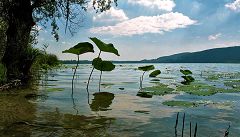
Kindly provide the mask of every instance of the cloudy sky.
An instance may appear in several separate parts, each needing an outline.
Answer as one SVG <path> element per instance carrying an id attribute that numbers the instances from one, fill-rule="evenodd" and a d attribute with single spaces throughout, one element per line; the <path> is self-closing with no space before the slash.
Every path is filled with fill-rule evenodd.
<path id="1" fill-rule="evenodd" d="M 64 33 L 64 27 L 60 32 L 60 38 L 59 42 L 55 42 L 50 29 L 44 29 L 40 30 L 39 41 L 38 47 L 42 47 L 42 44 L 47 43 L 49 44 L 48 51 L 57 55 L 61 59 L 75 59 L 75 55 L 63 54 L 60 52 L 69 48 L 80 42 L 89 41 L 88 37 L 97 37 L 108 43 L 112 43 L 119 49 L 120 57 L 116 57 L 110 54 L 103 54 L 103 58 L 111 60 L 137 60 L 159 58 L 157 57 L 184 52 L 190 52 L 213 48 L 222 47 L 236 46 L 240 45 L 240 0 L 118 0 L 118 7 L 112 7 L 109 11 L 102 13 L 95 13 L 90 6 L 87 12 L 83 14 L 83 22 L 76 32 L 73 36 Z M 95 58 L 98 51 L 94 54 L 88 54 L 81 56 L 82 60 Z"/>

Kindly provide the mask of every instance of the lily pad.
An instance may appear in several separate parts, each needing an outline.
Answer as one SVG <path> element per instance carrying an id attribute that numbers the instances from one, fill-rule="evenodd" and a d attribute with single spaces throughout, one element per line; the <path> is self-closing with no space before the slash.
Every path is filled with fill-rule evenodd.
<path id="1" fill-rule="evenodd" d="M 160 70 L 156 70 L 152 72 L 151 72 L 149 76 L 150 77 L 155 77 L 161 74 L 161 71 Z"/>
<path id="2" fill-rule="evenodd" d="M 144 89 L 141 90 L 146 91 L 148 91 L 148 94 L 155 95 L 163 96 L 164 95 L 168 94 L 172 94 L 174 90 L 173 88 L 169 88 L 168 86 L 164 84 L 159 83 L 155 86 L 142 88 Z"/>
<path id="3" fill-rule="evenodd" d="M 49 92 L 53 92 L 64 91 L 64 88 L 47 88 L 46 90 Z"/>
<path id="4" fill-rule="evenodd" d="M 149 114 L 149 111 L 142 110 L 138 110 L 133 112 L 138 113 Z"/>
<path id="5" fill-rule="evenodd" d="M 156 82 L 160 81 L 160 79 L 151 79 L 150 81 Z"/>
<path id="6" fill-rule="evenodd" d="M 189 70 L 184 70 L 180 69 L 180 72 L 185 75 L 188 75 L 193 73 Z"/>
<path id="7" fill-rule="evenodd" d="M 92 38 L 90 38 L 96 45 L 100 50 L 100 51 L 112 53 L 118 56 L 120 56 L 117 49 L 116 49 L 112 43 L 107 44 L 98 39 L 99 38 L 94 37 Z"/>
<path id="8" fill-rule="evenodd" d="M 89 52 L 94 52 L 93 47 L 93 45 L 91 43 L 87 42 L 81 42 L 83 43 L 79 43 L 73 47 L 69 49 L 62 52 L 63 53 L 70 53 L 74 54 L 79 55 Z"/>
<path id="9" fill-rule="evenodd" d="M 146 66 L 138 67 L 138 70 L 145 71 L 149 71 L 154 69 L 155 67 L 152 65 L 148 65 Z"/>
<path id="10" fill-rule="evenodd" d="M 182 107 L 197 107 L 198 105 L 198 104 L 194 102 L 182 101 L 166 101 L 161 104 L 173 107 L 175 106 Z"/>
<path id="11" fill-rule="evenodd" d="M 102 61 L 102 59 L 100 58 L 95 58 L 92 63 L 92 64 L 94 67 L 96 69 L 100 71 L 111 71 L 115 69 L 115 65 L 111 62 L 109 61 Z"/>
<path id="12" fill-rule="evenodd" d="M 149 92 L 143 92 L 141 91 L 137 93 L 137 96 L 145 98 L 152 98 L 153 95 Z"/>
<path id="13" fill-rule="evenodd" d="M 230 87 L 235 88 L 239 88 L 240 86 L 240 80 L 230 80 L 232 81 L 228 81 L 224 82 L 224 85 Z"/>
<path id="14" fill-rule="evenodd" d="M 201 96 L 208 96 L 213 95 L 217 93 L 219 89 L 213 86 L 211 86 L 206 84 L 200 83 L 193 83 L 189 85 L 182 85 L 177 87 L 177 91 L 182 91 L 187 93 L 190 94 Z"/>

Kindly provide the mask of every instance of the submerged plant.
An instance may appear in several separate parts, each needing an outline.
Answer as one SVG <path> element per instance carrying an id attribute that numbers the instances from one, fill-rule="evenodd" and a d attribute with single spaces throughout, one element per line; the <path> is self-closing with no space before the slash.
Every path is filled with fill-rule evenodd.
<path id="1" fill-rule="evenodd" d="M 115 65 L 111 64 L 113 63 L 109 61 L 103 61 L 100 57 L 101 53 L 104 52 L 112 53 L 118 56 L 120 56 L 117 49 L 116 49 L 112 43 L 107 44 L 98 39 L 99 38 L 94 37 L 92 38 L 90 38 L 96 45 L 99 49 L 100 51 L 97 58 L 95 58 L 92 62 L 93 67 L 91 71 L 90 75 L 88 79 L 87 85 L 87 89 L 88 91 L 89 84 L 92 74 L 95 68 L 96 69 L 100 71 L 101 71 L 99 85 L 99 92 L 100 90 L 100 85 L 102 73 L 102 71 L 110 71 L 114 70 L 115 66 Z"/>
<path id="2" fill-rule="evenodd" d="M 155 68 L 154 65 L 148 65 L 146 66 L 138 67 L 138 71 L 139 70 L 143 71 L 143 73 L 141 77 L 140 78 L 140 89 L 142 89 L 142 85 L 144 74 L 148 71 L 153 70 Z"/>
<path id="3" fill-rule="evenodd" d="M 77 64 L 75 68 L 74 67 L 74 72 L 72 80 L 72 89 L 73 87 L 73 83 L 75 78 L 77 67 L 78 69 L 79 61 L 80 61 L 79 56 L 82 54 L 90 52 L 94 52 L 93 47 L 93 45 L 91 43 L 87 42 L 81 42 L 83 43 L 79 43 L 73 47 L 67 50 L 62 51 L 62 53 L 69 53 L 77 55 Z M 73 89 L 72 91 L 72 96 L 73 94 Z"/>
<path id="4" fill-rule="evenodd" d="M 189 70 L 184 70 L 180 69 L 180 71 L 184 76 L 181 77 L 184 78 L 184 81 L 180 82 L 183 83 L 181 84 L 188 85 L 195 80 L 191 75 L 193 73 Z"/>

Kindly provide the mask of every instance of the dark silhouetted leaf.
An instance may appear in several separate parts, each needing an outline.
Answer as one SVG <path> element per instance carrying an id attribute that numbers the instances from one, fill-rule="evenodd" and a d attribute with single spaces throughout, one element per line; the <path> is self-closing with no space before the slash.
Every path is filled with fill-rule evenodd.
<path id="1" fill-rule="evenodd" d="M 181 77 L 185 79 L 185 81 L 189 82 L 193 82 L 195 79 L 191 76 L 183 76 Z"/>
<path id="2" fill-rule="evenodd" d="M 69 53 L 79 55 L 89 52 L 94 52 L 93 47 L 93 45 L 91 43 L 87 42 L 81 42 L 83 43 L 79 43 L 73 47 L 69 49 L 62 52 L 63 53 Z"/>
<path id="3" fill-rule="evenodd" d="M 101 71 L 111 71 L 115 69 L 115 65 L 113 63 L 109 61 L 102 61 L 102 59 L 100 58 L 95 58 L 92 63 L 93 67 L 98 70 Z"/>
<path id="4" fill-rule="evenodd" d="M 118 56 L 120 56 L 117 49 L 116 49 L 112 43 L 107 44 L 98 39 L 99 38 L 94 37 L 92 38 L 90 38 L 96 45 L 100 50 L 100 51 L 112 53 Z"/>
<path id="5" fill-rule="evenodd" d="M 145 71 L 149 71 L 154 69 L 155 67 L 153 65 L 150 65 L 146 66 L 138 67 L 138 70 Z"/>
<path id="6" fill-rule="evenodd" d="M 148 76 L 151 77 L 155 77 L 160 74 L 161 74 L 161 71 L 159 70 L 155 70 Z"/>
<path id="7" fill-rule="evenodd" d="M 184 70 L 180 69 L 180 72 L 185 75 L 188 75 L 193 73 L 189 70 Z"/>

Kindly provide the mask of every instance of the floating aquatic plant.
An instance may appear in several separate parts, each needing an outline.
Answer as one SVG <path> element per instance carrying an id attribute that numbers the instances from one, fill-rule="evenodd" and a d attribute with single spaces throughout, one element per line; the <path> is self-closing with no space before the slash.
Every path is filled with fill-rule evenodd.
<path id="1" fill-rule="evenodd" d="M 72 96 L 73 94 L 73 84 L 75 77 L 77 69 L 79 65 L 79 60 L 80 62 L 79 56 L 82 54 L 90 52 L 94 52 L 93 45 L 91 43 L 87 42 L 81 42 L 83 43 L 79 43 L 73 47 L 70 48 L 70 49 L 62 51 L 62 53 L 69 53 L 77 55 L 77 64 L 75 68 L 74 67 L 74 72 L 72 80 Z"/>
<path id="2" fill-rule="evenodd" d="M 138 67 L 138 71 L 139 70 L 143 71 L 143 73 L 141 77 L 140 78 L 140 89 L 142 89 L 142 85 L 144 74 L 148 71 L 153 70 L 155 68 L 154 65 L 148 65 L 146 66 Z"/>
<path id="3" fill-rule="evenodd" d="M 193 73 L 189 70 L 184 70 L 180 69 L 180 71 L 184 76 L 181 77 L 185 80 L 180 83 L 183 83 L 181 84 L 188 85 L 195 80 L 191 75 Z"/>
<path id="4" fill-rule="evenodd" d="M 150 73 L 149 77 L 155 77 L 161 74 L 161 71 L 159 70 L 154 70 L 154 71 Z"/>
<path id="5" fill-rule="evenodd" d="M 116 49 L 112 43 L 107 44 L 95 37 L 91 38 L 90 38 L 95 44 L 98 47 L 100 51 L 97 58 L 95 58 L 92 62 L 93 67 L 91 71 L 90 75 L 88 79 L 87 86 L 87 91 L 89 87 L 89 84 L 92 74 L 95 68 L 96 69 L 100 71 L 101 71 L 100 77 L 99 88 L 99 92 L 100 90 L 100 86 L 102 71 L 112 71 L 115 67 L 112 62 L 108 61 L 103 61 L 100 57 L 101 53 L 104 52 L 112 53 L 118 56 L 120 56 L 117 49 Z"/>

